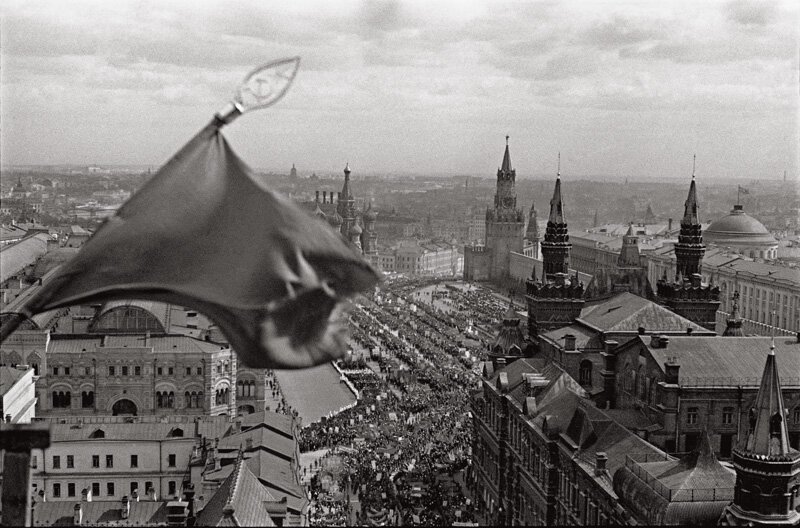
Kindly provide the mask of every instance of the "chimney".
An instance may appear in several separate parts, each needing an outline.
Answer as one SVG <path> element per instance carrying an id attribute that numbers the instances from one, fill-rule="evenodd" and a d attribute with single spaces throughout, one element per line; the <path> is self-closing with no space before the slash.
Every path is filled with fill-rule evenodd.
<path id="1" fill-rule="evenodd" d="M 234 421 L 233 427 L 232 430 L 235 434 L 241 431 L 242 421 L 244 420 L 240 417 L 237 417 Z"/>
<path id="2" fill-rule="evenodd" d="M 676 358 L 671 358 L 665 365 L 665 382 L 669 384 L 678 384 L 679 378 L 679 372 L 680 366 Z"/>
<path id="3" fill-rule="evenodd" d="M 660 348 L 667 348 L 669 344 L 670 338 L 666 335 L 660 335 L 659 338 L 660 344 Z"/>
<path id="4" fill-rule="evenodd" d="M 126 494 L 121 500 L 122 505 L 121 506 L 121 515 L 122 519 L 128 519 L 130 512 L 130 502 L 129 498 Z"/>
<path id="5" fill-rule="evenodd" d="M 245 439 L 245 450 L 250 451 L 248 450 L 252 450 L 253 446 L 253 438 L 251 437 L 249 437 Z"/>
<path id="6" fill-rule="evenodd" d="M 644 326 L 640 326 L 639 328 L 638 326 L 638 335 L 645 335 L 646 331 L 646 329 Z"/>
<path id="7" fill-rule="evenodd" d="M 323 202 L 321 203 L 326 204 L 327 202 L 327 191 L 323 191 Z"/>
<path id="8" fill-rule="evenodd" d="M 315 202 L 318 203 L 319 203 L 319 190 L 315 191 Z"/>
<path id="9" fill-rule="evenodd" d="M 340 203 L 341 201 L 341 192 L 337 192 L 337 198 L 336 203 Z"/>
<path id="10" fill-rule="evenodd" d="M 73 512 L 74 510 L 73 517 L 73 521 L 74 525 L 79 526 L 82 524 L 83 513 L 81 504 L 79 503 L 74 505 Z"/>
<path id="11" fill-rule="evenodd" d="M 564 345 L 565 351 L 576 351 L 576 337 L 571 334 L 566 334 L 564 337 Z"/>
<path id="12" fill-rule="evenodd" d="M 661 345 L 660 340 L 660 336 L 658 335 L 653 334 L 652 336 L 651 334 L 650 346 L 653 348 L 660 348 Z"/>
<path id="13" fill-rule="evenodd" d="M 195 522 L 195 506 L 194 501 L 195 493 L 193 484 L 187 484 L 184 488 L 184 500 L 188 503 L 188 507 L 187 526 L 194 526 Z"/>
<path id="14" fill-rule="evenodd" d="M 668 231 L 671 232 L 673 227 L 673 220 L 674 219 L 670 218 L 668 220 Z"/>
<path id="15" fill-rule="evenodd" d="M 686 335 L 692 335 L 693 329 L 692 327 L 687 327 L 686 330 Z"/>
<path id="16" fill-rule="evenodd" d="M 596 452 L 595 459 L 595 468 L 594 472 L 595 476 L 600 476 L 606 472 L 606 466 L 608 458 L 607 454 L 604 452 Z"/>

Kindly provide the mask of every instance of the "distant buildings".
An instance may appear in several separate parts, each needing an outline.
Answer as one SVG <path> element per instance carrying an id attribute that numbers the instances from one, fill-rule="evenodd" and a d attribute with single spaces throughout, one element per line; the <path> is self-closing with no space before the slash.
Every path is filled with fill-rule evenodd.
<path id="1" fill-rule="evenodd" d="M 412 275 L 435 276 L 453 276 L 460 275 L 463 270 L 463 258 L 456 245 L 438 242 L 421 242 L 413 240 L 402 240 L 394 247 L 380 252 L 381 270 L 390 271 Z"/>

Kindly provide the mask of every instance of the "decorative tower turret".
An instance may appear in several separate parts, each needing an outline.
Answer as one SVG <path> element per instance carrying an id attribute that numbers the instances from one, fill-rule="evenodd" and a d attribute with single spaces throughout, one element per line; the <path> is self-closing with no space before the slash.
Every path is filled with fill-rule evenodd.
<path id="1" fill-rule="evenodd" d="M 516 173 L 511 164 L 508 142 L 509 137 L 506 135 L 506 145 L 502 164 L 497 173 L 496 193 L 494 199 L 494 207 L 486 210 L 486 248 L 491 254 L 491 261 L 489 271 L 489 279 L 497 282 L 501 282 L 507 279 L 509 274 L 511 252 L 522 253 L 525 224 L 524 214 L 517 206 L 517 200 L 515 188 Z"/>
<path id="2" fill-rule="evenodd" d="M 529 211 L 528 220 L 525 237 L 525 246 L 529 249 L 526 249 L 526 255 L 538 259 L 539 255 L 538 247 L 539 243 L 538 223 L 537 214 L 533 203 L 532 203 Z"/>
<path id="3" fill-rule="evenodd" d="M 733 463 L 737 476 L 733 503 L 726 508 L 720 520 L 720 524 L 731 526 L 783 526 L 800 524 L 800 495 L 797 490 L 800 485 L 800 452 L 790 447 L 785 408 L 779 379 L 773 340 L 766 362 L 755 406 L 749 410 L 748 428 L 738 447 L 733 450 Z"/>
<path id="4" fill-rule="evenodd" d="M 633 230 L 633 224 L 631 223 L 627 232 L 623 237 L 623 241 L 620 253 L 618 259 L 618 267 L 638 267 L 641 265 L 640 260 L 640 255 L 638 241 L 638 237 Z"/>
<path id="5" fill-rule="evenodd" d="M 560 153 L 559 166 L 553 197 L 550 202 L 550 210 L 545 237 L 541 244 L 543 266 L 541 278 L 537 278 L 535 268 L 532 276 L 526 283 L 528 314 L 528 331 L 530 340 L 536 342 L 540 332 L 571 324 L 579 316 L 584 303 L 584 285 L 578 281 L 577 277 L 568 277 L 571 244 L 564 215 L 560 175 Z"/>
<path id="6" fill-rule="evenodd" d="M 702 230 L 698 214 L 698 204 L 696 188 L 694 162 L 693 163 L 693 172 L 688 196 L 685 205 L 685 212 L 680 224 L 680 232 L 678 240 L 674 247 L 677 262 L 676 273 L 678 277 L 689 278 L 693 275 L 701 273 L 701 264 L 705 249 L 702 236 Z"/>
<path id="7" fill-rule="evenodd" d="M 739 300 L 739 293 L 737 290 L 733 295 L 733 304 L 731 312 L 726 321 L 726 328 L 722 336 L 727 336 L 744 337 L 745 335 L 742 326 L 743 322 L 740 316 L 738 304 Z"/>
<path id="8" fill-rule="evenodd" d="M 378 214 L 372 207 L 372 202 L 370 201 L 367 210 L 363 213 L 363 218 L 365 226 L 362 236 L 362 247 L 365 255 L 377 255 L 378 251 L 377 244 L 377 233 L 375 229 L 375 226 Z"/>
<path id="9" fill-rule="evenodd" d="M 344 170 L 345 180 L 339 197 L 339 201 L 337 205 L 337 211 L 342 218 L 343 222 L 341 228 L 341 233 L 349 240 L 351 237 L 351 230 L 355 224 L 356 220 L 355 201 L 350 184 L 350 175 L 351 173 L 348 162 Z"/>
<path id="10" fill-rule="evenodd" d="M 685 205 L 685 212 L 682 219 L 678 241 L 674 246 L 676 258 L 676 277 L 674 282 L 669 282 L 666 277 L 657 282 L 657 294 L 659 301 L 680 315 L 708 329 L 714 331 L 716 324 L 716 313 L 720 304 L 719 297 L 719 287 L 702 283 L 701 264 L 705 250 L 699 218 L 694 164 L 689 193 Z"/>

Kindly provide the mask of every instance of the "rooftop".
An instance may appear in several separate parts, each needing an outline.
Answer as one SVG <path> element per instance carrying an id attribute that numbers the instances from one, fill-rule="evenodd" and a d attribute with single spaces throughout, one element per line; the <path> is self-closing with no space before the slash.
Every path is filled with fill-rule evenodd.
<path id="1" fill-rule="evenodd" d="M 685 332 L 688 327 L 694 331 L 707 332 L 704 328 L 652 301 L 628 292 L 624 292 L 601 303 L 584 307 L 578 321 L 600 329 L 606 332 L 624 332 L 637 331 L 639 327 L 643 327 L 648 331 L 671 332 Z"/>
<path id="2" fill-rule="evenodd" d="M 760 386 L 765 356 L 770 349 L 771 337 L 724 337 L 671 336 L 667 348 L 653 348 L 649 336 L 638 336 L 641 344 L 647 348 L 653 358 L 663 370 L 670 359 L 675 357 L 679 365 L 679 383 L 684 386 L 739 386 L 756 387 Z M 781 337 L 775 339 L 775 351 L 777 367 L 783 386 L 800 386 L 800 346 L 795 338 Z"/>

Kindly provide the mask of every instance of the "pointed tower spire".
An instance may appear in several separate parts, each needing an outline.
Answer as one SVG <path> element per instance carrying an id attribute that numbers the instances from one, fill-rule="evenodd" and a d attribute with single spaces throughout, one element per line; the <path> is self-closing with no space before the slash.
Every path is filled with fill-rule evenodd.
<path id="1" fill-rule="evenodd" d="M 553 195 L 550 201 L 550 211 L 548 221 L 556 223 L 565 223 L 564 212 L 561 189 L 560 168 L 559 169 Z M 560 166 L 560 159 L 559 164 Z"/>
<path id="2" fill-rule="evenodd" d="M 705 250 L 705 245 L 703 244 L 702 231 L 698 213 L 698 202 L 694 167 L 688 195 L 685 204 L 685 211 L 682 219 L 678 243 L 674 245 L 677 262 L 677 271 L 686 277 L 690 278 L 701 271 L 701 263 Z"/>
<path id="3" fill-rule="evenodd" d="M 788 430 L 786 422 L 786 415 L 776 361 L 774 339 L 773 338 L 766 361 L 761 383 L 754 407 L 750 409 L 749 422 L 749 431 L 740 450 L 748 454 L 766 457 L 780 457 L 790 453 Z"/>
<path id="4" fill-rule="evenodd" d="M 511 162 L 510 158 L 509 145 L 508 141 L 510 136 L 505 135 L 506 143 L 504 155 L 500 171 L 508 175 L 512 170 Z"/>
<path id="5" fill-rule="evenodd" d="M 564 213 L 560 175 L 560 152 L 559 154 L 559 168 L 552 198 L 550 202 L 550 211 L 544 239 L 541 245 L 541 249 L 543 261 L 543 281 L 554 280 L 556 274 L 568 274 L 571 245 L 569 241 L 568 231 Z"/>
<path id="6" fill-rule="evenodd" d="M 761 383 L 754 407 L 750 409 L 747 432 L 738 447 L 733 450 L 733 465 L 736 472 L 736 483 L 733 503 L 727 506 L 720 520 L 720 524 L 731 526 L 787 526 L 800 524 L 800 512 L 796 507 L 796 492 L 800 479 L 800 452 L 790 447 L 786 415 L 778 372 L 773 339 L 766 361 Z"/>

